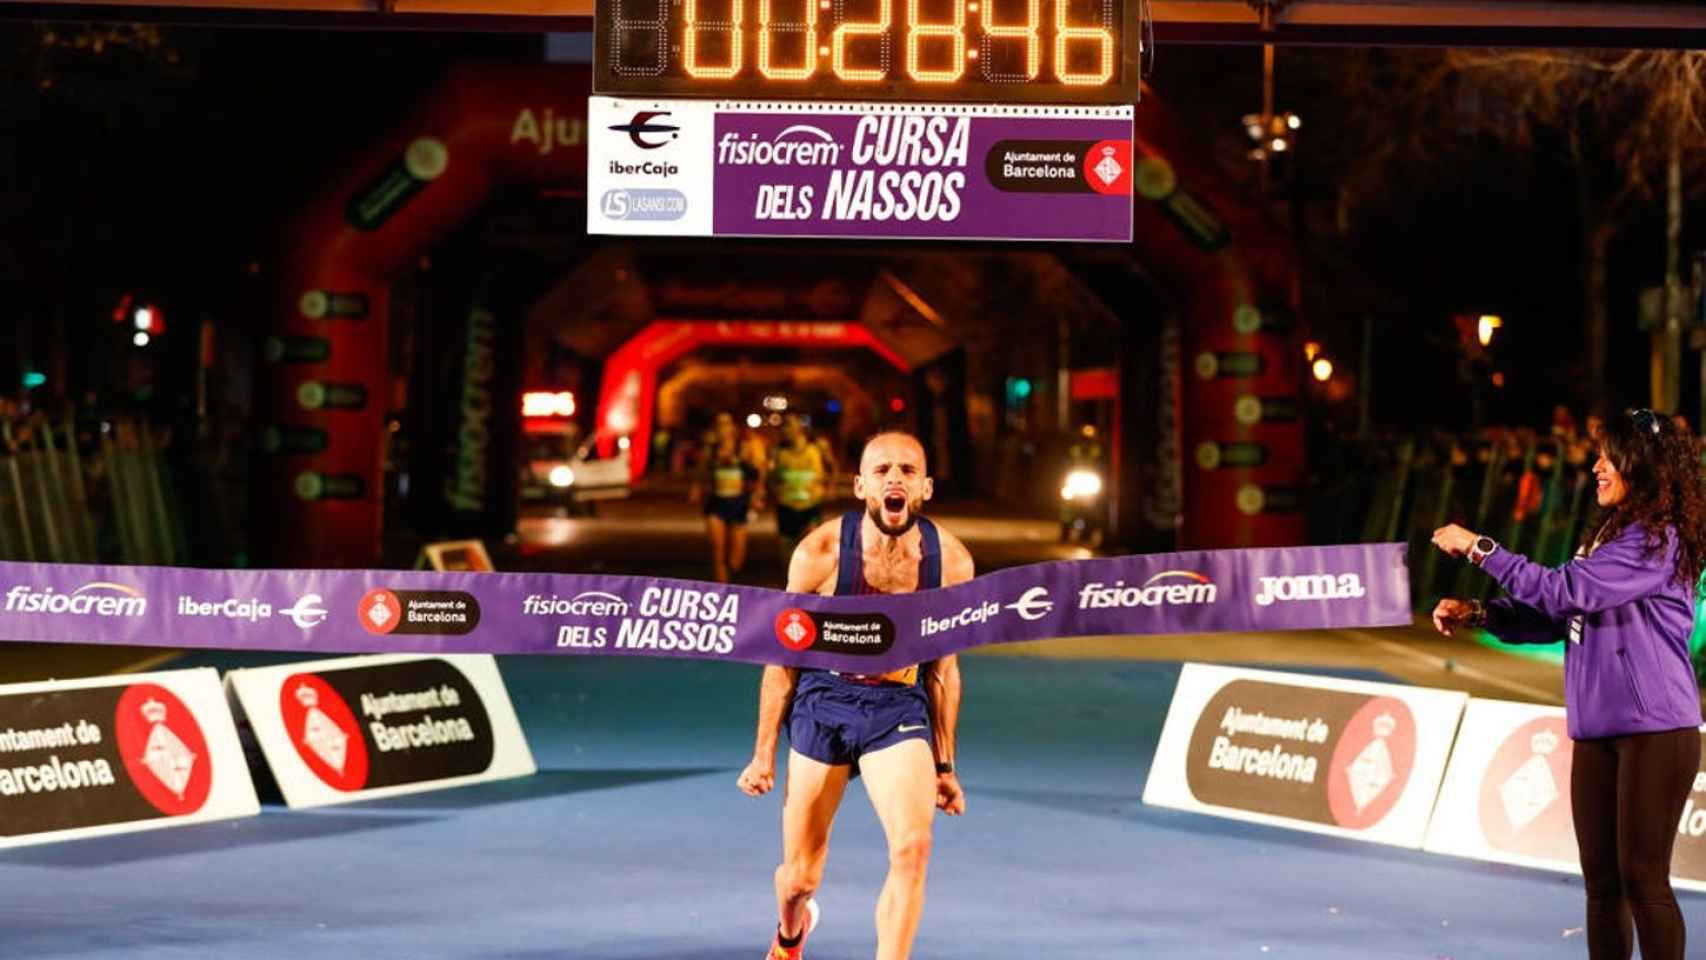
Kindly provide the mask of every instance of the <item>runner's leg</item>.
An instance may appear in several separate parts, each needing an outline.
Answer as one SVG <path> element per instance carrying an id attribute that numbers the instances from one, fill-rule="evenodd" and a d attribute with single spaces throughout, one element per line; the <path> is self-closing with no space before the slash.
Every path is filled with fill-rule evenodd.
<path id="1" fill-rule="evenodd" d="M 851 766 L 825 764 L 790 749 L 784 792 L 783 823 L 783 860 L 774 874 L 779 916 L 779 929 L 784 936 L 792 938 L 801 932 L 805 918 L 805 906 L 820 884 L 825 866 L 829 836 L 835 815 L 850 777 Z"/>
<path id="2" fill-rule="evenodd" d="M 870 799 L 883 826 L 889 848 L 889 871 L 877 904 L 876 917 L 878 940 L 876 960 L 908 960 L 923 906 L 926 872 L 931 849 L 931 827 L 937 795 L 933 753 L 928 742 L 921 739 L 908 739 L 860 757 L 860 768 Z"/>
<path id="3" fill-rule="evenodd" d="M 706 528 L 712 555 L 712 579 L 718 583 L 728 582 L 729 574 L 726 559 L 726 551 L 727 527 L 722 518 L 714 514 L 706 514 Z"/>

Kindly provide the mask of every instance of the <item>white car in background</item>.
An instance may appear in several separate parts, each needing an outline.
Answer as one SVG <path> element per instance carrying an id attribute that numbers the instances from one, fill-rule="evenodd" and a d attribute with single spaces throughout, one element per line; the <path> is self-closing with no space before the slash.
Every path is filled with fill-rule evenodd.
<path id="1" fill-rule="evenodd" d="M 628 497 L 630 491 L 630 457 L 627 443 L 619 444 L 614 457 L 598 458 L 596 438 L 588 438 L 570 453 L 569 446 L 574 434 L 567 431 L 561 433 L 529 433 L 525 439 L 527 459 L 522 481 L 522 501 L 561 505 L 572 514 L 593 514 L 595 501 Z"/>

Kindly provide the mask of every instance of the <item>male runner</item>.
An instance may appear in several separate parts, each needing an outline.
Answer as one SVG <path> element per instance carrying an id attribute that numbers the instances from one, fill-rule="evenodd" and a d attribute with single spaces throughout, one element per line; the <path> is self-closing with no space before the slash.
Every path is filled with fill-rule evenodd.
<path id="1" fill-rule="evenodd" d="M 812 440 L 799 416 L 789 413 L 783 420 L 783 437 L 772 455 L 769 477 L 775 498 L 779 539 L 784 564 L 789 563 L 793 552 L 805 534 L 821 521 L 820 509 L 827 490 L 828 470 L 822 451 Z"/>
<path id="2" fill-rule="evenodd" d="M 764 670 L 754 757 L 737 781 L 741 791 L 756 797 L 772 788 L 779 726 L 787 718 L 791 745 L 783 811 L 783 859 L 774 876 L 780 921 L 766 960 L 801 960 L 804 941 L 819 916 L 813 896 L 822 878 L 831 826 L 849 779 L 860 775 L 886 835 L 890 866 L 876 908 L 877 960 L 908 960 L 922 908 L 934 807 L 954 816 L 965 812 L 965 798 L 953 767 L 960 686 L 957 657 L 874 676 L 767 666 Z M 973 561 L 962 542 L 921 515 L 923 503 L 933 495 L 922 446 L 909 433 L 887 432 L 872 437 L 864 447 L 853 491 L 866 507 L 819 526 L 797 547 L 790 565 L 787 590 L 831 595 L 897 593 L 962 583 L 974 577 Z"/>

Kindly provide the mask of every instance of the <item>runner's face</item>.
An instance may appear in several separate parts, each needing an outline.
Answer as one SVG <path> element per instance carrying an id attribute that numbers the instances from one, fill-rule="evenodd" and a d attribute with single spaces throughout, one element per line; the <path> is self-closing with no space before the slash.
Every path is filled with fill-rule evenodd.
<path id="1" fill-rule="evenodd" d="M 901 435 L 884 435 L 868 444 L 861 461 L 860 472 L 855 481 L 855 495 L 865 502 L 869 515 L 886 536 L 900 536 L 909 530 L 922 512 L 923 502 L 930 499 L 933 491 L 931 480 L 925 474 L 925 455 L 917 440 Z"/>

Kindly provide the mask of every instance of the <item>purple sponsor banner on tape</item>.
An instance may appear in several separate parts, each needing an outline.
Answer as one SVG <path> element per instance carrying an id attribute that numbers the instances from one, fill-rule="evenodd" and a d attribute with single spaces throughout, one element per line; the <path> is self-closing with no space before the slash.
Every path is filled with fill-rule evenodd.
<path id="1" fill-rule="evenodd" d="M 1074 636 L 1391 626 L 1411 623 L 1403 543 L 1187 552 L 1046 563 L 998 571 L 950 588 L 895 595 L 833 597 L 661 578 L 602 575 L 341 570 L 219 570 L 0 562 L 0 639 L 331 653 L 369 652 L 616 655 L 682 657 L 881 673 L 979 645 Z"/>
<path id="2" fill-rule="evenodd" d="M 713 143 L 714 235 L 1096 241 L 1127 242 L 1132 236 L 1132 120 L 1128 108 L 933 108 L 926 110 L 869 107 L 854 111 L 788 112 L 716 112 Z"/>

